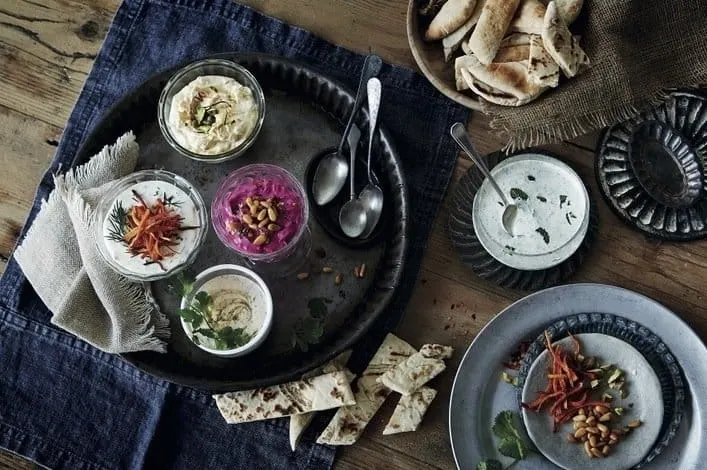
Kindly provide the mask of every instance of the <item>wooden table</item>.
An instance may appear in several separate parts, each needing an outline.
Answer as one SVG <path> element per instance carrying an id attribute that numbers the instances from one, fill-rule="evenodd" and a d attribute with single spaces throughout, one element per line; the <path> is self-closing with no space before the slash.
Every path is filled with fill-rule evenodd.
<path id="1" fill-rule="evenodd" d="M 51 159 L 65 123 L 105 35 L 120 0 L 14 0 L 0 4 L 0 130 L 2 177 L 0 181 L 0 270 L 4 268 L 32 200 L 35 187 Z M 460 263 L 445 233 L 448 209 L 445 201 L 436 220 L 415 292 L 398 334 L 416 346 L 428 341 L 452 345 L 458 350 L 447 371 L 434 383 L 440 392 L 418 433 L 382 437 L 381 431 L 393 407 L 388 402 L 355 446 L 343 448 L 338 453 L 336 468 L 375 468 L 398 469 L 429 468 L 454 469 L 447 429 L 447 409 L 454 372 L 468 344 L 494 314 L 524 294 L 499 288 L 480 280 Z M 707 318 L 702 291 L 707 274 L 707 241 L 683 244 L 651 242 L 619 221 L 600 199 L 601 230 L 590 257 L 572 281 L 614 284 L 646 294 L 679 313 L 703 338 L 707 338 Z M 389 62 L 414 68 L 405 33 L 406 0 L 252 0 L 244 2 L 259 10 L 305 28 L 337 44 L 356 51 L 376 53 Z M 545 147 L 577 165 L 584 179 L 598 196 L 593 170 L 596 133 L 564 143 Z M 505 143 L 488 131 L 488 121 L 481 113 L 473 113 L 469 126 L 481 152 L 495 151 Z M 0 453 L 0 468 L 22 469 L 35 468 L 31 463 L 7 453 Z M 453 176 L 455 182 L 470 165 L 460 158 Z"/>

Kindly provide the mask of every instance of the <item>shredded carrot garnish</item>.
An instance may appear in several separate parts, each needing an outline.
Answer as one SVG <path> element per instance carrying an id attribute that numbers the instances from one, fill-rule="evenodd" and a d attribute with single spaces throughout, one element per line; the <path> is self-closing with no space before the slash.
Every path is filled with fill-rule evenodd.
<path id="1" fill-rule="evenodd" d="M 606 403 L 589 400 L 590 380 L 596 377 L 596 374 L 585 372 L 577 363 L 575 357 L 580 354 L 581 346 L 579 342 L 575 337 L 570 335 L 574 349 L 574 354 L 570 354 L 560 344 L 553 345 L 548 332 L 545 330 L 545 344 L 550 357 L 550 362 L 547 375 L 548 382 L 545 390 L 540 392 L 537 398 L 529 404 L 523 403 L 523 407 L 536 412 L 540 412 L 547 407 L 553 419 L 553 433 L 556 429 L 557 425 L 561 424 L 572 418 L 581 408 Z"/>
<path id="2" fill-rule="evenodd" d="M 136 204 L 131 207 L 126 217 L 126 230 L 122 238 L 128 247 L 128 251 L 134 256 L 146 259 L 148 263 L 158 263 L 162 268 L 161 261 L 170 256 L 174 255 L 176 251 L 173 247 L 179 246 L 178 234 L 182 231 L 196 228 L 198 227 L 182 227 L 183 217 L 161 198 L 156 201 L 151 207 L 134 189 L 133 194 Z"/>

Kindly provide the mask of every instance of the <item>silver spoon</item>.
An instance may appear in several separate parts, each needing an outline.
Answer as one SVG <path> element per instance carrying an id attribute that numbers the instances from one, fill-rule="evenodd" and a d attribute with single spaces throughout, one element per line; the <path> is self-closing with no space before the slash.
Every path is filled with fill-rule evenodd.
<path id="1" fill-rule="evenodd" d="M 360 237 L 365 238 L 370 236 L 375 228 L 380 218 L 383 205 L 383 193 L 380 187 L 373 182 L 371 167 L 372 148 L 381 98 L 382 88 L 380 80 L 376 78 L 372 78 L 368 81 L 367 88 L 369 115 L 369 140 L 367 166 L 368 183 L 361 193 L 359 198 L 366 209 L 367 217 L 367 222 L 366 227 Z"/>
<path id="2" fill-rule="evenodd" d="M 488 169 L 482 156 L 478 154 L 466 131 L 465 127 L 462 123 L 458 122 L 453 124 L 450 130 L 450 134 L 459 146 L 477 166 L 489 181 L 502 200 L 505 207 L 502 216 L 502 224 L 504 229 L 509 235 L 513 236 L 513 227 L 518 210 L 518 206 L 511 202 L 500 188 Z"/>
<path id="3" fill-rule="evenodd" d="M 348 136 L 348 144 L 350 152 L 350 199 L 343 206 L 340 211 L 339 218 L 339 223 L 344 233 L 351 238 L 355 238 L 361 235 L 366 227 L 367 216 L 366 209 L 360 200 L 356 198 L 354 183 L 355 184 L 354 174 L 355 172 L 355 158 L 356 152 L 361 135 L 360 131 L 356 125 L 353 125 Z"/>
<path id="4" fill-rule="evenodd" d="M 331 202 L 341 190 L 345 184 L 349 168 L 348 163 L 344 155 L 343 148 L 355 118 L 362 104 L 364 93 L 364 84 L 372 77 L 378 74 L 382 65 L 381 59 L 376 56 L 368 56 L 365 60 L 362 70 L 358 89 L 354 104 L 345 129 L 336 152 L 328 154 L 320 160 L 314 175 L 312 190 L 315 202 L 321 206 Z"/>

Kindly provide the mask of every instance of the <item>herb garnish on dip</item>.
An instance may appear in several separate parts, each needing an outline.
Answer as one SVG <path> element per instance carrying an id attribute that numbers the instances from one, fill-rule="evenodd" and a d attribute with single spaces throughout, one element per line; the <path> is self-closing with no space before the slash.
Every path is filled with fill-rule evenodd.
<path id="1" fill-rule="evenodd" d="M 218 155 L 229 151 L 241 145 L 255 130 L 259 117 L 257 104 L 250 88 L 229 77 L 214 75 L 198 77 L 183 88 L 173 97 L 167 124 L 170 133 L 181 146 L 194 153 L 206 155 Z"/>
<path id="2" fill-rule="evenodd" d="M 142 181 L 132 185 L 117 195 L 103 221 L 102 230 L 107 255 L 116 263 L 126 270 L 137 275 L 146 275 L 167 271 L 186 262 L 190 254 L 197 248 L 200 228 L 198 211 L 188 194 L 176 186 L 165 181 Z"/>

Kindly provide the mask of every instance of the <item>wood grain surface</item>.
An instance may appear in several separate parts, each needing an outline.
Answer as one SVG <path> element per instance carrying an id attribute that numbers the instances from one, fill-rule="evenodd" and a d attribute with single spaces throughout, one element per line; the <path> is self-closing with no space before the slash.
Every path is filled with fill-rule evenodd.
<path id="1" fill-rule="evenodd" d="M 32 200 L 35 187 L 52 156 L 65 123 L 108 28 L 119 0 L 7 0 L 0 2 L 0 160 L 4 172 L 0 182 L 0 271 L 6 263 Z M 447 430 L 447 408 L 454 373 L 464 352 L 477 333 L 495 314 L 524 293 L 502 289 L 482 281 L 461 264 L 448 239 L 446 229 L 448 209 L 446 200 L 435 222 L 420 276 L 406 316 L 397 333 L 416 347 L 427 341 L 453 345 L 457 351 L 446 372 L 432 382 L 439 392 L 419 432 L 384 437 L 380 434 L 396 403 L 387 402 L 356 445 L 339 450 L 336 469 L 377 469 L 454 468 Z M 620 222 L 600 199 L 593 172 L 594 149 L 596 133 L 569 142 L 545 147 L 573 164 L 598 198 L 600 217 L 600 233 L 588 261 L 572 280 L 613 284 L 647 294 L 677 312 L 705 339 L 707 335 L 707 311 L 704 307 L 703 280 L 707 278 L 707 241 L 683 244 L 653 242 Z M 309 30 L 333 42 L 359 52 L 374 52 L 393 64 L 415 67 L 405 34 L 406 0 L 252 0 L 244 2 L 262 11 Z M 481 152 L 495 151 L 504 144 L 488 130 L 488 119 L 474 112 L 468 127 Z M 0 469 L 30 469 L 36 465 L 11 454 L 0 452 Z M 461 158 L 455 171 L 452 185 L 471 165 Z"/>

